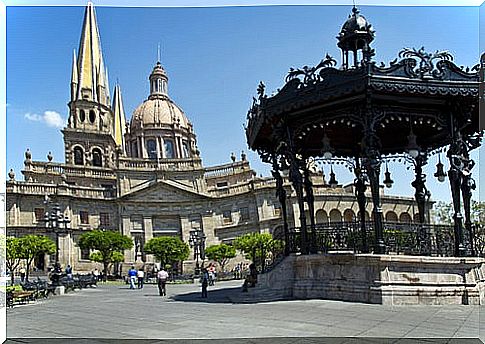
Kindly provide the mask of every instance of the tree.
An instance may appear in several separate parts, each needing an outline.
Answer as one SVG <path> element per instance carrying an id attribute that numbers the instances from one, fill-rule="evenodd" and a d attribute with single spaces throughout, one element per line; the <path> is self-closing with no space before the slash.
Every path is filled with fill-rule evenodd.
<path id="1" fill-rule="evenodd" d="M 34 235 L 30 234 L 19 238 L 20 252 L 21 257 L 26 260 L 27 269 L 26 270 L 26 280 L 28 281 L 29 275 L 29 271 L 33 260 L 40 254 L 52 254 L 56 252 L 56 245 L 54 241 L 48 237 L 43 235 Z"/>
<path id="2" fill-rule="evenodd" d="M 124 254 L 118 251 L 113 251 L 110 258 L 110 262 L 108 265 L 108 274 L 111 270 L 111 266 L 114 264 L 119 263 L 124 261 Z M 90 254 L 89 259 L 96 262 L 103 263 L 103 257 L 99 251 L 95 251 Z M 106 274 L 104 274 L 104 279 L 106 279 Z"/>
<path id="3" fill-rule="evenodd" d="M 236 257 L 236 249 L 232 246 L 225 244 L 220 244 L 218 245 L 214 245 L 210 246 L 205 250 L 206 256 L 210 259 L 216 261 L 221 267 L 223 273 L 225 266 L 230 259 Z"/>
<path id="4" fill-rule="evenodd" d="M 160 237 L 152 238 L 145 244 L 144 249 L 146 253 L 154 255 L 156 259 L 160 261 L 162 268 L 168 264 L 173 265 L 173 263 L 187 259 L 189 256 L 190 250 L 188 244 L 184 243 L 181 239 L 177 237 L 162 236 Z"/>
<path id="5" fill-rule="evenodd" d="M 439 200 L 434 207 L 433 211 L 436 223 L 441 224 L 452 225 L 453 223 L 454 209 L 451 203 L 440 201 Z M 471 202 L 471 219 L 472 223 L 480 225 L 485 225 L 485 202 L 480 202 L 473 200 Z M 461 211 L 463 216 L 463 208 Z"/>
<path id="6" fill-rule="evenodd" d="M 81 235 L 79 242 L 80 249 L 89 249 L 98 251 L 96 255 L 92 256 L 90 254 L 90 259 L 92 257 L 103 264 L 103 273 L 106 278 L 109 270 L 109 265 L 114 262 L 119 258 L 119 251 L 131 248 L 133 245 L 132 239 L 116 231 L 104 230 L 92 230 Z"/>
<path id="7" fill-rule="evenodd" d="M 238 237 L 234 240 L 234 246 L 245 254 L 246 258 L 256 262 L 259 257 L 259 262 L 263 271 L 265 267 L 265 261 L 271 254 L 275 255 L 277 251 L 283 247 L 283 243 L 281 240 L 277 240 L 273 239 L 271 234 L 267 233 L 249 233 L 242 236 Z"/>
<path id="8" fill-rule="evenodd" d="M 20 242 L 19 238 L 13 237 L 6 237 L 6 266 L 10 273 L 11 281 L 11 285 L 15 284 L 14 283 L 14 272 L 19 265 L 22 259 L 22 255 Z"/>

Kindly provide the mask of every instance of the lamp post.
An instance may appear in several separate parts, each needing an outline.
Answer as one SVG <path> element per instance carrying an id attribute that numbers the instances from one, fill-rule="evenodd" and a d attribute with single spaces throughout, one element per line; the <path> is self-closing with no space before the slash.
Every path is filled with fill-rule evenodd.
<path id="1" fill-rule="evenodd" d="M 198 276 L 200 273 L 199 258 L 199 255 L 202 261 L 205 259 L 205 243 L 206 237 L 201 229 L 195 229 L 190 231 L 189 244 L 193 249 L 194 251 L 194 258 L 196 261 L 195 274 Z"/>
<path id="2" fill-rule="evenodd" d="M 46 228 L 50 229 L 51 231 L 55 233 L 56 237 L 55 244 L 56 242 L 56 248 L 54 270 L 51 279 L 55 285 L 58 283 L 61 271 L 59 261 L 59 234 L 67 231 L 69 223 L 72 221 L 61 212 L 59 203 L 52 204 L 50 211 L 46 211 L 44 217 L 42 221 L 46 223 Z M 50 197 L 46 195 L 44 203 L 48 208 L 52 203 Z"/>

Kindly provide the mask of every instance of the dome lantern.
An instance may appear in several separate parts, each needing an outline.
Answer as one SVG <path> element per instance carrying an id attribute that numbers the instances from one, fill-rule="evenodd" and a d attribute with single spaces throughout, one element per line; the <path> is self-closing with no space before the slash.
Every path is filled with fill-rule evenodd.
<path id="1" fill-rule="evenodd" d="M 362 50 L 362 57 L 361 64 L 369 62 L 374 54 L 374 50 L 369 47 L 374 38 L 375 32 L 371 25 L 364 16 L 361 15 L 359 10 L 354 6 L 352 10 L 352 13 L 342 27 L 341 31 L 337 37 L 338 41 L 338 46 L 342 51 L 343 68 L 347 69 L 350 67 L 356 68 L 359 64 L 358 57 L 358 51 Z M 353 52 L 354 61 L 352 66 L 350 66 L 349 59 L 349 51 Z"/>
<path id="2" fill-rule="evenodd" d="M 159 60 L 154 67 L 149 77 L 150 83 L 150 94 L 149 99 L 154 99 L 163 97 L 168 95 L 168 78 L 166 73 Z"/>

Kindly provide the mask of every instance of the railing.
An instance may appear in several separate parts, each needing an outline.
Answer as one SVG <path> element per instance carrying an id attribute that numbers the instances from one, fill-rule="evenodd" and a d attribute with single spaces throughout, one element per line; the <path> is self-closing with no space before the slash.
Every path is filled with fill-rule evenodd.
<path id="1" fill-rule="evenodd" d="M 386 247 L 386 254 L 401 254 L 431 256 L 453 256 L 455 252 L 454 248 L 454 231 L 453 226 L 428 224 L 412 223 L 383 222 L 383 240 Z M 363 243 L 360 222 L 337 222 L 325 224 L 317 224 L 315 230 L 315 240 L 313 244 L 311 228 L 307 225 L 307 244 L 311 249 L 314 244 L 314 249 L 319 253 L 336 252 L 350 252 L 357 253 L 362 252 Z M 473 242 L 470 241 L 470 234 L 464 231 L 464 244 L 467 255 L 483 254 L 485 250 L 484 236 L 478 233 L 478 227 L 473 225 Z M 301 253 L 301 237 L 300 228 L 295 228 L 289 231 L 289 253 Z M 371 252 L 375 244 L 374 222 L 365 222 L 367 245 Z"/>
<path id="2" fill-rule="evenodd" d="M 119 168 L 125 169 L 146 170 L 176 171 L 188 171 L 202 168 L 201 159 L 161 159 L 155 160 L 145 159 L 119 158 Z"/>
<path id="3" fill-rule="evenodd" d="M 454 228 L 450 225 L 443 225 L 412 223 L 383 222 L 383 239 L 386 246 L 386 254 L 393 255 L 405 254 L 410 255 L 451 257 L 455 255 Z M 360 222 L 336 222 L 316 225 L 315 240 L 312 242 L 312 235 L 310 226 L 307 227 L 307 245 L 318 253 L 361 253 L 363 245 L 361 226 Z M 276 231 L 273 235 L 274 240 L 281 243 L 276 250 L 269 255 L 264 264 L 256 262 L 261 271 L 268 272 L 278 265 L 285 258 L 285 245 L 290 253 L 301 253 L 301 235 L 300 228 L 292 228 L 288 234 L 288 243 L 285 242 L 283 230 Z M 485 226 L 474 223 L 470 234 L 464 229 L 464 244 L 466 256 L 472 256 L 485 257 Z M 365 222 L 367 245 L 371 252 L 375 244 L 374 222 Z"/>
<path id="4" fill-rule="evenodd" d="M 115 179 L 116 175 L 111 169 L 99 167 L 81 166 L 73 166 L 75 165 L 68 166 L 64 164 L 48 162 L 40 162 L 34 161 L 29 164 L 25 165 L 25 171 L 31 173 L 47 174 L 60 175 L 64 174 L 67 176 L 90 177 L 102 178 L 109 179 Z"/>
<path id="5" fill-rule="evenodd" d="M 205 171 L 204 176 L 207 178 L 211 178 L 229 175 L 236 173 L 234 172 L 239 172 L 243 170 L 249 171 L 249 163 L 246 161 L 238 161 L 240 162 L 236 162 L 228 164 L 205 168 Z"/>
<path id="6" fill-rule="evenodd" d="M 47 195 L 70 196 L 74 196 L 83 198 L 100 199 L 108 199 L 116 197 L 116 190 L 114 189 L 97 188 L 67 185 L 46 184 L 19 182 L 7 183 L 7 191 L 10 193 L 15 193 L 33 195 L 40 195 L 42 196 Z"/>

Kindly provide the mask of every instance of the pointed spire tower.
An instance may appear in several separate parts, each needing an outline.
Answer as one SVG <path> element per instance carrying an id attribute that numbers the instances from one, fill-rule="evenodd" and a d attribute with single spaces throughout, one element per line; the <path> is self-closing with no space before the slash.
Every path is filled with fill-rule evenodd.
<path id="1" fill-rule="evenodd" d="M 112 109 L 113 107 L 114 121 L 114 136 L 116 145 L 121 147 L 123 152 L 125 151 L 124 139 L 126 124 L 126 120 L 121 94 L 120 84 L 116 84 L 114 91 L 113 100 L 113 104 Z"/>
<path id="2" fill-rule="evenodd" d="M 88 165 L 103 167 L 112 166 L 116 148 L 119 134 L 115 129 L 115 117 L 110 102 L 107 72 L 103 58 L 99 33 L 94 6 L 92 2 L 88 2 L 84 12 L 84 17 L 78 51 L 73 53 L 73 62 L 71 74 L 71 98 L 69 103 L 70 113 L 67 127 L 63 131 L 65 146 L 65 159 L 67 164 L 71 163 L 79 165 Z M 121 96 L 119 96 L 118 107 L 118 114 L 122 113 L 122 105 L 120 104 Z"/>
<path id="3" fill-rule="evenodd" d="M 100 103 L 109 107 L 109 98 L 106 73 L 105 71 L 103 57 L 94 6 L 92 2 L 88 2 L 85 11 L 83 26 L 79 45 L 77 66 L 78 72 L 78 78 L 79 82 L 75 99 L 72 100 L 84 99 Z"/>

